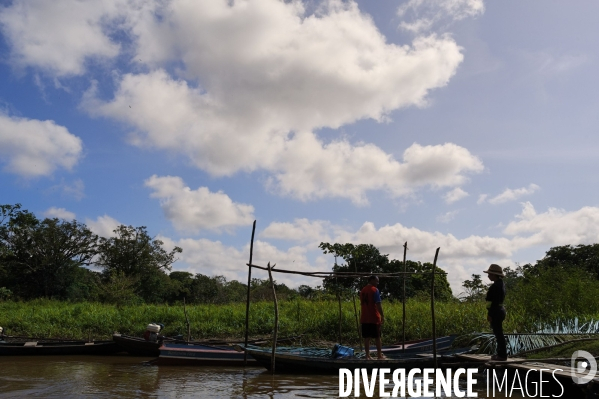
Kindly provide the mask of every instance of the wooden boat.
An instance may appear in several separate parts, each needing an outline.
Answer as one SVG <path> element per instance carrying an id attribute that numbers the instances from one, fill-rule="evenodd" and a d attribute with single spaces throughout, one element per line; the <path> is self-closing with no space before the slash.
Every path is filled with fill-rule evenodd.
<path id="1" fill-rule="evenodd" d="M 8 341 L 0 342 L 0 355 L 4 356 L 43 355 L 106 355 L 116 353 L 122 350 L 114 341 L 94 341 L 90 342 L 82 341 L 49 341 Z"/>
<path id="2" fill-rule="evenodd" d="M 382 352 L 388 357 L 401 357 L 409 355 L 424 354 L 433 352 L 433 339 L 426 339 L 424 340 L 412 341 L 406 342 L 404 351 L 402 344 L 388 346 L 382 347 Z M 438 337 L 436 340 L 437 352 L 440 353 L 445 352 L 450 350 L 457 336 L 457 335 Z M 376 347 L 371 347 L 370 352 L 376 352 Z"/>
<path id="3" fill-rule="evenodd" d="M 155 357 L 159 356 L 159 348 L 162 344 L 162 340 L 156 341 L 149 341 L 142 338 L 134 337 L 120 334 L 113 334 L 113 341 L 124 351 L 133 356 L 142 356 Z"/>
<path id="4" fill-rule="evenodd" d="M 231 349 L 228 345 L 231 343 L 242 343 L 243 341 L 232 342 L 219 340 L 193 341 L 188 343 L 183 340 L 181 336 L 177 337 L 161 337 L 156 341 L 149 341 L 141 338 L 115 333 L 112 338 L 120 347 L 124 351 L 134 356 L 140 356 L 157 357 L 161 354 L 159 349 L 163 343 L 168 343 L 169 346 L 173 344 L 189 344 L 189 349 L 192 346 L 196 347 L 200 346 L 226 348 Z M 264 339 L 255 339 L 248 342 L 252 344 L 259 344 L 268 342 Z M 290 337 L 279 339 L 278 342 L 291 341 L 300 337 Z"/>
<path id="5" fill-rule="evenodd" d="M 244 366 L 244 352 L 240 351 L 228 346 L 214 346 L 208 345 L 164 342 L 159 349 L 159 357 L 151 364 L 164 365 L 188 365 L 211 366 Z M 247 357 L 247 365 L 254 366 L 259 365 L 249 354 Z"/>
<path id="6" fill-rule="evenodd" d="M 370 360 L 359 359 L 354 357 L 334 359 L 335 358 L 308 354 L 306 348 L 300 348 L 296 351 L 289 351 L 281 352 L 277 351 L 275 362 L 275 372 L 281 373 L 324 374 L 338 374 L 340 368 L 347 368 L 352 370 L 358 368 L 370 370 L 377 368 L 387 368 L 392 369 L 403 368 L 407 370 L 414 368 L 425 368 L 434 367 L 434 362 L 431 356 L 418 356 L 381 360 L 376 359 Z M 271 365 L 271 349 L 266 349 L 249 347 L 245 349 L 258 363 L 270 371 Z"/>

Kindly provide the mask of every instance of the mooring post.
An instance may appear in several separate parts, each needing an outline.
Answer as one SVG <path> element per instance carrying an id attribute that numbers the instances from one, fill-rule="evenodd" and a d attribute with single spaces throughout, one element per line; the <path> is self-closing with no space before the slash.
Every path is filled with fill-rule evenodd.
<path id="1" fill-rule="evenodd" d="M 431 279 L 431 304 L 432 320 L 433 350 L 434 368 L 437 369 L 437 354 L 436 335 L 435 312 L 434 290 L 435 278 L 435 272 L 438 255 L 440 248 L 439 246 L 436 250 L 434 259 L 432 272 Z"/>
<path id="2" fill-rule="evenodd" d="M 189 343 L 191 340 L 191 333 L 189 320 L 186 309 L 186 301 L 184 296 L 183 301 L 183 305 L 184 313 L 186 321 L 187 327 L 187 342 Z"/>
<path id="3" fill-rule="evenodd" d="M 403 281 L 402 309 L 402 353 L 406 354 L 405 353 L 405 333 L 406 311 L 406 275 L 407 277 L 406 270 L 406 258 L 408 246 L 407 248 L 407 242 L 405 242 L 404 246 L 403 264 L 404 268 Z"/>
<path id="4" fill-rule="evenodd" d="M 249 318 L 250 300 L 251 278 L 252 263 L 254 238 L 256 225 L 256 220 L 254 220 L 253 225 L 251 239 L 250 248 L 250 252 L 248 269 L 247 292 L 246 308 L 245 331 L 245 335 L 244 348 L 247 348 L 248 343 L 249 325 Z M 248 365 L 247 364 L 247 351 L 244 351 L 244 366 Z"/>
<path id="5" fill-rule="evenodd" d="M 356 310 L 356 308 L 355 295 L 353 295 L 354 308 L 359 339 L 360 351 L 362 351 L 362 345 L 363 339 L 362 335 L 361 326 L 358 320 L 359 319 L 361 319 L 361 309 L 359 313 Z M 350 259 L 354 260 L 354 268 L 356 275 L 357 273 L 357 264 L 354 258 L 353 257 Z M 360 289 L 359 287 L 358 290 L 358 295 L 360 299 L 360 303 L 361 305 Z M 357 280 L 359 285 L 360 279 L 358 276 Z"/>
<path id="6" fill-rule="evenodd" d="M 269 281 L 270 280 L 273 293 L 274 308 L 275 314 L 274 326 L 273 337 L 272 349 L 271 360 L 271 374 L 275 374 L 275 360 L 278 330 L 278 316 L 279 318 L 278 309 L 278 305 L 274 281 L 272 277 L 272 269 L 276 264 L 271 267 L 270 263 L 269 261 L 268 266 Z"/>

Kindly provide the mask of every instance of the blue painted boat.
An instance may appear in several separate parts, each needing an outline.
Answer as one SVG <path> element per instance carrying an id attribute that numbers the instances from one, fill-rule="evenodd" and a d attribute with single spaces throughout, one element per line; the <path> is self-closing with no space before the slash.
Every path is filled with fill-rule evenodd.
<path id="1" fill-rule="evenodd" d="M 382 368 L 395 369 L 402 368 L 408 370 L 414 368 L 429 368 L 434 366 L 434 361 L 431 356 L 421 357 L 416 356 L 393 359 L 377 360 L 379 359 L 368 360 L 360 359 L 355 357 L 347 358 L 331 358 L 329 350 L 324 350 L 322 355 L 306 348 L 297 348 L 301 350 L 293 351 L 277 351 L 275 361 L 275 370 L 277 373 L 312 374 L 338 374 L 340 368 L 345 368 L 353 370 L 357 368 L 370 370 Z M 267 349 L 248 347 L 246 350 L 259 364 L 269 370 L 271 369 L 271 350 Z M 325 351 L 328 355 L 323 355 Z"/>

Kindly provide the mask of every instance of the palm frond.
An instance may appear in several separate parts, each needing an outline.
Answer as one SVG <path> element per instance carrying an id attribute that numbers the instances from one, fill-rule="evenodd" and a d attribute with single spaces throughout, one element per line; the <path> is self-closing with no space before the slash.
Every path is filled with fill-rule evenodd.
<path id="1" fill-rule="evenodd" d="M 533 351 L 546 347 L 561 344 L 561 343 L 584 337 L 590 337 L 599 333 L 599 321 L 591 320 L 580 323 L 577 317 L 576 319 L 564 320 L 557 319 L 554 323 L 538 323 L 536 326 L 536 332 L 526 333 L 512 333 L 505 334 L 508 354 L 510 356 L 518 355 L 519 353 Z M 472 346 L 478 346 L 477 353 L 491 354 L 496 352 L 497 344 L 494 334 L 490 333 L 474 333 L 459 338 L 459 342 L 463 345 Z"/>

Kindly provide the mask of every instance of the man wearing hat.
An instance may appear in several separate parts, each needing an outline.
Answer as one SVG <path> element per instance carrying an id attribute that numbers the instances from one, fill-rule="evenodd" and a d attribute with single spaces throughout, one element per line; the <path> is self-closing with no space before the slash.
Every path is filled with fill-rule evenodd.
<path id="1" fill-rule="evenodd" d="M 490 323 L 497 342 L 497 354 L 492 356 L 492 360 L 504 361 L 507 360 L 507 351 L 505 338 L 502 324 L 506 315 L 506 311 L 503 305 L 506 293 L 505 285 L 502 279 L 505 275 L 503 273 L 502 267 L 496 264 L 491 264 L 485 272 L 493 283 L 489 289 L 486 297 L 488 312 L 487 318 Z"/>

